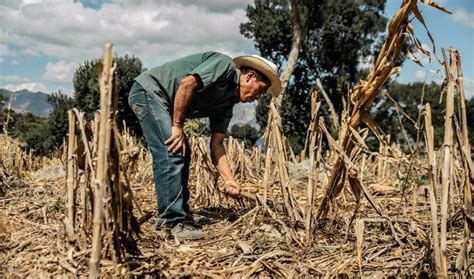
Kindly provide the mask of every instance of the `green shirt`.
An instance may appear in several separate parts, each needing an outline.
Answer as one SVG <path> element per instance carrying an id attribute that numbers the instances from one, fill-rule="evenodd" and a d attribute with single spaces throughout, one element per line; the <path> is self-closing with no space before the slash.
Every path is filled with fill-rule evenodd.
<path id="1" fill-rule="evenodd" d="M 193 96 L 186 115 L 187 118 L 194 118 L 209 117 L 211 132 L 225 133 L 232 117 L 232 111 L 233 105 L 239 101 L 234 95 L 235 90 L 239 83 L 240 72 L 235 67 L 235 65 L 229 56 L 215 52 L 204 52 L 195 54 L 174 60 L 147 71 L 138 76 L 135 80 L 146 90 L 153 96 L 161 99 L 172 111 L 176 94 L 180 81 L 185 77 L 189 75 L 198 75 L 202 82 L 202 86 Z"/>

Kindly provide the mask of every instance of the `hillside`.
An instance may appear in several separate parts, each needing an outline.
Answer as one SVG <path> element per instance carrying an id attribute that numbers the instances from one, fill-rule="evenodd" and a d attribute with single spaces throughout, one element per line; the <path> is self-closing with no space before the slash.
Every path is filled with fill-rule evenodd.
<path id="1" fill-rule="evenodd" d="M 234 106 L 233 111 L 233 116 L 230 123 L 229 127 L 233 127 L 232 126 L 237 124 L 242 125 L 248 124 L 253 127 L 260 130 L 260 126 L 257 122 L 256 117 L 255 107 L 254 105 L 244 104 L 238 104 Z"/>
<path id="2" fill-rule="evenodd" d="M 29 112 L 36 115 L 41 116 L 47 116 L 53 107 L 47 101 L 48 94 L 41 92 L 33 92 L 26 90 L 22 90 L 14 92 L 4 89 L 0 89 L 0 94 L 4 96 L 4 101 L 7 105 L 11 96 L 13 96 L 12 103 L 12 109 L 17 112 Z"/>

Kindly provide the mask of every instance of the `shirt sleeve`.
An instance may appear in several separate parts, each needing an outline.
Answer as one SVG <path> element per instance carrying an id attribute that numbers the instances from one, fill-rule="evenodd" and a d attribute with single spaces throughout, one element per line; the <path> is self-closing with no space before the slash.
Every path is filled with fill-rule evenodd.
<path id="1" fill-rule="evenodd" d="M 228 56 L 220 53 L 214 52 L 205 52 L 203 55 L 203 62 L 198 66 L 191 72 L 188 74 L 193 75 L 198 75 L 202 83 L 202 87 L 197 91 L 203 91 L 213 84 L 221 80 L 225 80 L 231 77 L 235 71 L 235 67 L 232 59 Z"/>
<path id="2" fill-rule="evenodd" d="M 219 111 L 213 115 L 209 117 L 210 127 L 211 132 L 216 132 L 226 134 L 229 124 L 233 114 L 232 108 L 227 108 L 229 109 L 223 109 Z"/>

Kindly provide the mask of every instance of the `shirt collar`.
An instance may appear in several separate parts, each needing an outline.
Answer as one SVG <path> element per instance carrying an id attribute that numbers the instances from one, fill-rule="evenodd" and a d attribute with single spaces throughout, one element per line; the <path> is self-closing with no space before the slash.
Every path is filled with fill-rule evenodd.
<path id="1" fill-rule="evenodd" d="M 240 82 L 240 77 L 241 73 L 240 69 L 235 69 L 236 72 L 234 76 L 234 82 L 236 87 L 238 87 Z M 230 98 L 234 103 L 238 103 L 241 101 L 235 95 L 235 91 L 233 91 Z"/>
<path id="2" fill-rule="evenodd" d="M 235 69 L 236 73 L 234 76 L 234 83 L 237 85 L 239 85 L 240 77 L 241 72 L 240 69 Z"/>

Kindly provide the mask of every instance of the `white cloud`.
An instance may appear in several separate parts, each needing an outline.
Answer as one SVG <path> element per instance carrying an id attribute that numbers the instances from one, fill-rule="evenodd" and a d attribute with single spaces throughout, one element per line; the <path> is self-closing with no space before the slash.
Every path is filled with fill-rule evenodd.
<path id="1" fill-rule="evenodd" d="M 23 55 L 35 57 L 39 57 L 41 56 L 39 52 L 30 48 L 26 48 L 21 50 L 21 54 Z"/>
<path id="2" fill-rule="evenodd" d="M 11 54 L 11 52 L 8 46 L 4 44 L 0 44 L 0 56 L 5 56 Z"/>
<path id="3" fill-rule="evenodd" d="M 34 4 L 38 4 L 43 2 L 44 3 L 52 2 L 54 1 L 50 1 L 36 0 L 24 0 L 20 1 L 22 2 L 21 6 L 29 5 Z M 58 2 L 57 0 L 56 2 Z"/>
<path id="4" fill-rule="evenodd" d="M 18 8 L 20 6 L 21 2 L 22 1 L 14 0 L 2 0 L 0 3 L 0 7 L 5 6 L 5 7 Z"/>
<path id="5" fill-rule="evenodd" d="M 419 81 L 424 81 L 426 78 L 426 70 L 416 70 L 415 75 L 416 80 Z"/>
<path id="6" fill-rule="evenodd" d="M 246 49 L 252 49 L 253 42 L 239 34 L 239 24 L 246 22 L 245 9 L 253 0 L 235 0 L 225 1 L 215 0 L 191 2 L 182 0 L 176 1 L 125 0 L 120 3 L 105 3 L 97 10 L 83 7 L 81 3 L 70 0 L 43 1 L 29 0 L 22 2 L 21 8 L 9 5 L 0 9 L 0 41 L 8 46 L 15 45 L 15 50 L 23 54 L 32 55 L 42 54 L 81 64 L 84 60 L 101 57 L 103 44 L 108 41 L 113 42 L 119 55 L 133 54 L 139 57 L 147 67 L 190 53 L 207 50 L 217 50 L 232 55 L 240 54 Z"/>
<path id="7" fill-rule="evenodd" d="M 73 62 L 69 63 L 65 61 L 60 61 L 56 63 L 48 63 L 46 66 L 46 70 L 44 74 L 43 75 L 43 79 L 50 82 L 57 83 L 72 83 L 73 75 L 75 70 L 77 66 L 77 64 Z"/>
<path id="8" fill-rule="evenodd" d="M 467 10 L 463 8 L 455 10 L 454 9 L 452 16 L 453 20 L 460 23 L 469 28 L 474 29 L 474 12 L 470 12 Z"/>
<path id="9" fill-rule="evenodd" d="M 71 97 L 75 96 L 74 95 L 74 91 L 73 89 L 61 86 L 60 86 L 50 91 L 53 93 L 60 91 L 61 93 Z M 49 92 L 45 92 L 43 93 L 47 93 Z"/>
<path id="10" fill-rule="evenodd" d="M 7 56 L 12 54 L 8 46 L 3 44 L 0 44 L 0 63 L 2 63 L 6 60 L 3 57 Z"/>
<path id="11" fill-rule="evenodd" d="M 221 12 L 225 12 L 232 11 L 238 9 L 244 8 L 248 5 L 253 4 L 253 0 L 248 0 L 244 1 L 238 0 L 229 0 L 225 1 L 219 0 L 196 0 L 192 1 L 186 0 L 173 0 L 169 2 L 179 3 L 185 5 L 193 5 L 198 7 L 202 7 L 208 10 Z"/>
<path id="12" fill-rule="evenodd" d="M 22 77 L 15 75 L 0 75 L 0 79 L 1 81 L 12 82 L 24 82 L 28 81 L 28 78 Z"/>
<path id="13" fill-rule="evenodd" d="M 238 9 L 246 8 L 248 5 L 253 4 L 254 0 L 225 0 L 227 1 L 219 0 L 196 0 L 192 1 L 186 0 L 161 0 L 160 6 L 161 5 L 178 4 L 182 5 L 199 7 L 210 11 L 227 12 L 232 11 Z M 146 6 L 159 1 L 151 0 L 124 0 L 115 2 L 122 2 L 125 6 L 130 7 L 135 7 Z"/>
<path id="14" fill-rule="evenodd" d="M 46 86 L 44 84 L 36 82 L 30 82 L 32 83 L 13 84 L 8 84 L 4 86 L 4 88 L 10 91 L 16 92 L 17 91 L 25 89 L 34 92 L 40 91 L 44 92 L 48 92 L 48 90 Z"/>
<path id="15" fill-rule="evenodd" d="M 15 66 L 19 64 L 20 63 L 16 60 L 12 60 L 10 63 L 10 65 Z"/>

